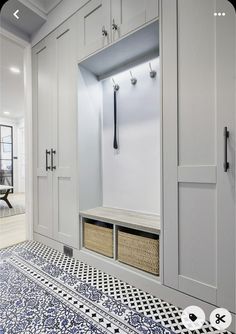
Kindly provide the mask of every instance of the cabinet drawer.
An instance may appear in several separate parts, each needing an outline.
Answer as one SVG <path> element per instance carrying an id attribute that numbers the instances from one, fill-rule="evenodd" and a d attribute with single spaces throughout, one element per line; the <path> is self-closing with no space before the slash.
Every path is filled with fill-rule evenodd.
<path id="1" fill-rule="evenodd" d="M 109 225 L 98 223 L 91 223 L 85 222 L 84 225 L 84 247 L 88 249 L 109 257 L 113 257 L 113 230 L 111 226 Z"/>
<path id="2" fill-rule="evenodd" d="M 156 275 L 159 275 L 159 239 L 156 235 L 155 238 L 147 236 L 145 236 L 149 234 L 139 235 L 120 230 L 118 232 L 118 259 L 119 261 L 137 268 Z"/>

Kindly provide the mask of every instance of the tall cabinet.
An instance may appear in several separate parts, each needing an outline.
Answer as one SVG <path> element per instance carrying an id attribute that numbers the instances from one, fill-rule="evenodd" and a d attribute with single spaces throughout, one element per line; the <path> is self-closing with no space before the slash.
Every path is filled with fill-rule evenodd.
<path id="1" fill-rule="evenodd" d="M 162 18 L 163 44 L 162 52 L 163 72 L 163 174 L 164 192 L 163 196 L 164 210 L 164 284 L 187 294 L 235 312 L 235 149 L 235 83 L 234 79 L 235 63 L 235 15 L 233 7 L 228 1 L 214 0 L 177 0 L 164 0 L 162 4 L 163 14 Z M 215 13 L 225 13 L 225 15 L 215 15 Z"/>
<path id="2" fill-rule="evenodd" d="M 77 180 L 76 166 L 77 162 L 76 154 L 77 132 L 76 126 L 77 122 L 77 50 L 75 42 L 77 29 L 75 17 L 72 17 L 33 48 L 33 108 L 34 130 L 34 168 L 35 172 L 34 185 L 34 231 L 44 236 L 54 239 L 67 245 L 76 247 L 77 235 L 77 194 L 76 190 Z"/>

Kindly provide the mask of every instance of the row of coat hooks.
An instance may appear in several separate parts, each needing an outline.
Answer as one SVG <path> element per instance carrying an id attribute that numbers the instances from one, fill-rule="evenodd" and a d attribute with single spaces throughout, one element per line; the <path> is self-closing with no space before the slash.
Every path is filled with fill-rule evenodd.
<path id="1" fill-rule="evenodd" d="M 157 73 L 156 71 L 152 69 L 152 66 L 150 62 L 149 64 L 149 72 L 150 78 L 154 79 L 155 78 Z M 130 75 L 131 79 L 130 80 L 132 85 L 136 85 L 138 80 L 136 79 L 138 78 L 134 77 L 132 72 L 130 69 Z M 112 78 L 114 90 L 117 91 L 119 90 L 120 86 L 115 82 L 114 78 Z"/>

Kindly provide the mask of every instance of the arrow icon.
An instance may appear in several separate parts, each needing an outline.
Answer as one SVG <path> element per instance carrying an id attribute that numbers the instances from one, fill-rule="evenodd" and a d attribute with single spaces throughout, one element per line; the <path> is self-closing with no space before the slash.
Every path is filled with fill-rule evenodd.
<path id="1" fill-rule="evenodd" d="M 18 8 L 13 14 L 17 20 L 18 18 L 19 20 L 19 16 L 17 15 L 19 12 Z"/>

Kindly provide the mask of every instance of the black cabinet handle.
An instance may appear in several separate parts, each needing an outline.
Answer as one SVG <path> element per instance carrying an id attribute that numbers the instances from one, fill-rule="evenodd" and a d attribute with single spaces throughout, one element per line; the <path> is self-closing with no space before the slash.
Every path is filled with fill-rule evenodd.
<path id="1" fill-rule="evenodd" d="M 45 151 L 46 155 L 46 171 L 50 170 L 50 166 L 48 164 L 48 155 L 52 154 L 51 153 L 50 151 L 46 149 L 46 153 Z"/>
<path id="2" fill-rule="evenodd" d="M 54 166 L 54 154 L 56 154 L 56 150 L 51 149 L 51 171 L 55 170 L 56 168 L 56 166 Z"/>
<path id="3" fill-rule="evenodd" d="M 57 35 L 57 39 L 58 39 L 71 30 L 69 28 L 67 29 L 58 36 Z"/>
<path id="4" fill-rule="evenodd" d="M 227 145 L 229 136 L 229 132 L 227 128 L 228 127 L 224 127 L 224 172 L 227 172 L 229 168 L 229 165 L 227 151 Z"/>
<path id="5" fill-rule="evenodd" d="M 118 149 L 117 134 L 117 97 L 116 93 L 117 95 L 117 91 L 118 90 L 114 89 L 114 132 L 113 147 L 114 149 Z"/>

